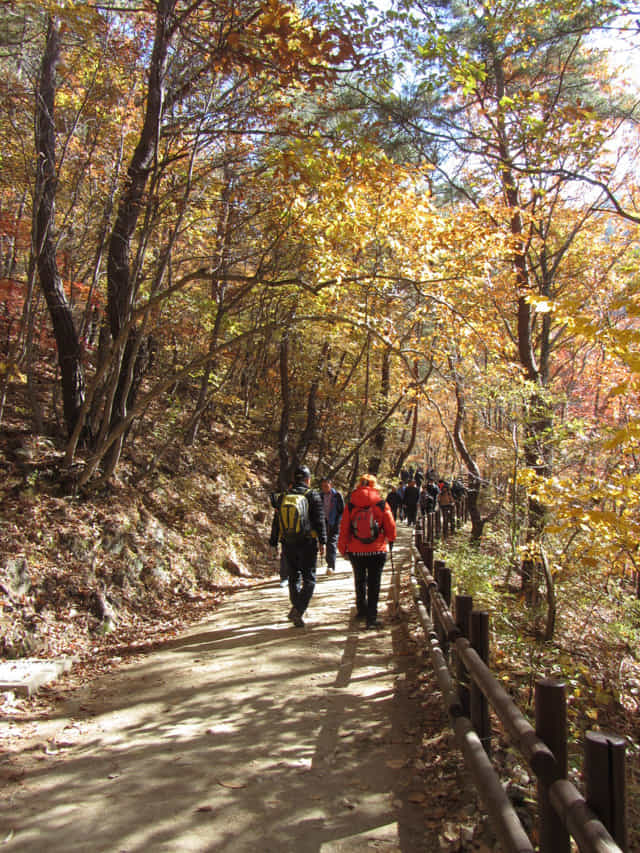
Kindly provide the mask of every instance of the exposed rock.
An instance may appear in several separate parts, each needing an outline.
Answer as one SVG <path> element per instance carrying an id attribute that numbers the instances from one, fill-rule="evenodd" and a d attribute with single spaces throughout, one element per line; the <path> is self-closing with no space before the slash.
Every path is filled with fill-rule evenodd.
<path id="1" fill-rule="evenodd" d="M 22 557 L 8 559 L 5 564 L 4 571 L 8 588 L 11 595 L 18 597 L 26 595 L 30 592 L 32 585 L 32 581 L 30 576 L 26 559 Z"/>
<path id="2" fill-rule="evenodd" d="M 160 523 L 154 516 L 149 516 L 146 520 L 144 533 L 148 537 L 158 546 L 164 546 L 166 539 L 166 535 L 164 527 Z"/>
<path id="3" fill-rule="evenodd" d="M 145 565 L 140 573 L 140 578 L 148 589 L 160 590 L 167 586 L 171 581 L 171 572 L 160 563 L 153 563 Z"/>
<path id="4" fill-rule="evenodd" d="M 250 577 L 251 574 L 247 568 L 240 564 L 230 557 L 223 559 L 222 568 L 231 574 L 238 577 Z"/>

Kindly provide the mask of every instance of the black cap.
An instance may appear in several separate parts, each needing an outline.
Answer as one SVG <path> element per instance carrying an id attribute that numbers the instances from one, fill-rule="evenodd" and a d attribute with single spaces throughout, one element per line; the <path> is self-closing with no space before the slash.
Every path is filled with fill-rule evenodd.
<path id="1" fill-rule="evenodd" d="M 311 472 L 307 466 L 302 465 L 297 467 L 294 472 L 294 482 L 301 482 L 311 478 Z"/>

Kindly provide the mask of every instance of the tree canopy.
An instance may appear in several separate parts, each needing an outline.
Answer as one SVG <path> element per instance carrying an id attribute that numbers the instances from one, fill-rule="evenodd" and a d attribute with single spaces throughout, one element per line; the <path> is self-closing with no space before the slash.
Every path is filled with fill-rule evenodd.
<path id="1" fill-rule="evenodd" d="M 406 460 L 466 479 L 474 497 L 474 537 L 496 510 L 509 516 L 514 559 L 552 559 L 546 585 L 577 567 L 637 572 L 640 475 L 638 449 L 638 88 L 609 46 L 612 36 L 637 44 L 637 10 L 613 0 L 545 0 L 424 3 L 404 0 L 389 5 L 200 0 L 110 4 L 54 1 L 6 3 L 0 20 L 1 298 L 0 425 L 5 429 L 16 411 L 26 412 L 35 433 L 53 435 L 61 448 L 59 477 L 81 492 L 113 478 L 137 436 L 145 436 L 135 456 L 135 480 L 149 478 L 170 446 L 193 446 L 216 418 L 257 423 L 273 453 L 274 478 L 284 483 L 300 461 L 349 485 L 367 467 L 392 483 Z"/>

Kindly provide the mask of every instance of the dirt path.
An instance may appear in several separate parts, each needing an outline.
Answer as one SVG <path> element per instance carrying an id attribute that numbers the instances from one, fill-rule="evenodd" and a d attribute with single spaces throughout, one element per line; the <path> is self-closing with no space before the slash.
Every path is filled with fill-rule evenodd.
<path id="1" fill-rule="evenodd" d="M 342 561 L 332 577 L 321 571 L 305 629 L 295 629 L 286 619 L 288 595 L 276 582 L 236 594 L 206 623 L 71 694 L 55 719 L 25 722 L 12 730 L 13 751 L 3 756 L 4 791 L 0 808 L 0 846 L 7 851 L 130 851 L 336 851 L 438 851 L 439 828 L 425 819 L 425 803 L 434 774 L 416 759 L 422 747 L 424 710 L 408 652 L 406 626 L 386 614 L 386 584 L 383 590 L 385 626 L 380 632 L 365 631 L 354 620 L 352 578 L 347 562 Z M 408 533 L 395 551 L 397 562 L 408 558 Z"/>

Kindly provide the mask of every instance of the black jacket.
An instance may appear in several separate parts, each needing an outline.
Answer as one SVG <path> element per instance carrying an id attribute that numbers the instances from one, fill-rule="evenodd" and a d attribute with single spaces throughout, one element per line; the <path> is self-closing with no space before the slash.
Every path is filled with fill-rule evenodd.
<path id="1" fill-rule="evenodd" d="M 386 500 L 392 510 L 396 510 L 400 506 L 402 505 L 402 496 L 396 491 L 387 493 Z"/>
<path id="2" fill-rule="evenodd" d="M 420 493 L 416 486 L 407 486 L 404 493 L 403 502 L 405 506 L 417 506 L 419 498 Z"/>
<path id="3" fill-rule="evenodd" d="M 313 490 L 308 489 L 304 484 L 297 484 L 287 491 L 291 493 L 303 494 L 307 493 L 307 497 L 309 504 L 309 519 L 314 537 L 322 544 L 325 545 L 327 541 L 326 527 L 323 502 L 321 494 Z M 273 518 L 269 545 L 276 547 L 279 540 L 279 523 L 278 512 L 277 508 Z"/>

